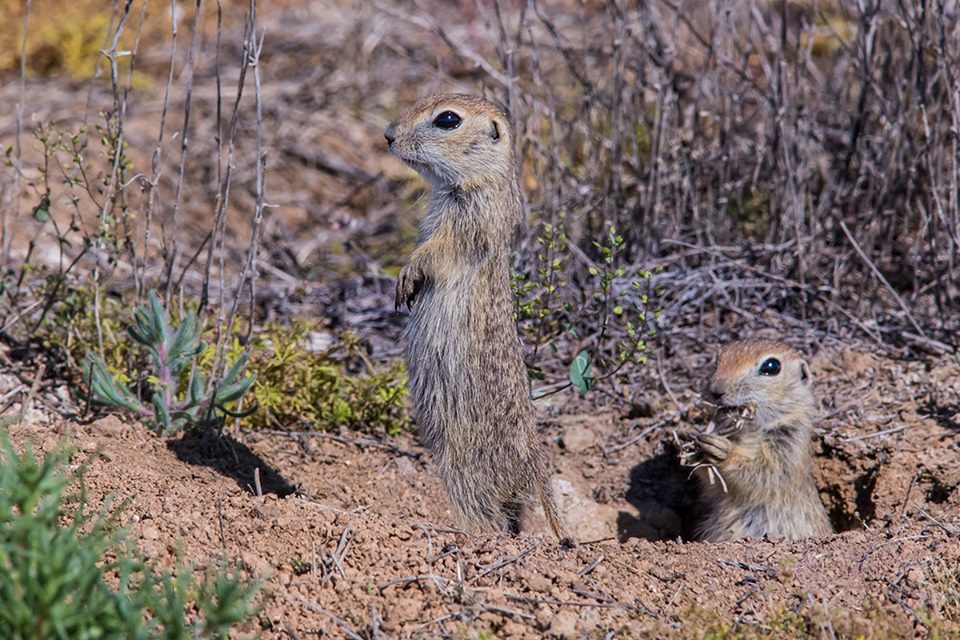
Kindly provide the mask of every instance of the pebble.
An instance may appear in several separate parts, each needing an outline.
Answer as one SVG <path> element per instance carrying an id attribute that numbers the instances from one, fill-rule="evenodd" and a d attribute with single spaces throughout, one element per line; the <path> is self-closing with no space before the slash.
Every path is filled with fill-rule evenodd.
<path id="1" fill-rule="evenodd" d="M 148 523 L 144 524 L 141 530 L 141 537 L 145 540 L 158 540 L 160 537 L 160 533 L 158 528 L 154 524 Z"/>
<path id="2" fill-rule="evenodd" d="M 550 623 L 549 629 L 549 633 L 553 636 L 565 639 L 571 639 L 576 638 L 576 630 L 579 619 L 577 614 L 571 611 L 561 611 L 555 615 Z"/>
<path id="3" fill-rule="evenodd" d="M 583 425 L 573 425 L 565 428 L 562 438 L 562 444 L 565 449 L 572 453 L 579 453 L 597 445 L 597 437 L 593 430 Z"/>
<path id="4" fill-rule="evenodd" d="M 545 629 L 550 626 L 554 617 L 553 612 L 547 604 L 541 605 L 536 614 L 536 620 L 539 626 Z"/>

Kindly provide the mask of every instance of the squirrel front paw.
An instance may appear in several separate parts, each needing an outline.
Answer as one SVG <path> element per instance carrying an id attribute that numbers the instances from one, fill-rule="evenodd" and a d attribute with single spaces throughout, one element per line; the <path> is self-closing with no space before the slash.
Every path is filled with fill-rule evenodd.
<path id="1" fill-rule="evenodd" d="M 697 446 L 704 458 L 704 461 L 711 464 L 721 462 L 728 457 L 733 447 L 732 441 L 728 438 L 724 436 L 712 434 L 699 434 L 696 438 Z"/>
<path id="2" fill-rule="evenodd" d="M 401 307 L 405 305 L 408 309 L 412 308 L 417 296 L 422 288 L 424 280 L 423 272 L 412 264 L 409 264 L 402 268 L 397 280 L 395 302 L 395 310 L 399 311 Z"/>

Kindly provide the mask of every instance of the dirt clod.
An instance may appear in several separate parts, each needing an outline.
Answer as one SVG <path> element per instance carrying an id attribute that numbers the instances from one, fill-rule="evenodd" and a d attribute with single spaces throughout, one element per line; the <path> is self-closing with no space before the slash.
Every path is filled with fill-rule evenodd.
<path id="1" fill-rule="evenodd" d="M 567 640 L 577 637 L 577 630 L 579 619 L 578 615 L 572 611 L 561 611 L 555 615 L 550 623 L 549 630 L 550 635 L 559 638 Z"/>

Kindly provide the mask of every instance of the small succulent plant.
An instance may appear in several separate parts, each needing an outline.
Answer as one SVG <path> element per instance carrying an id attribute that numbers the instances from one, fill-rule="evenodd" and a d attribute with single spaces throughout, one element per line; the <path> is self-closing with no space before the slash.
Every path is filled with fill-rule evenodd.
<path id="1" fill-rule="evenodd" d="M 188 311 L 179 326 L 172 325 L 168 314 L 155 293 L 150 291 L 148 304 L 134 308 L 132 324 L 127 327 L 128 336 L 148 350 L 148 361 L 154 369 L 147 378 L 152 390 L 151 401 L 146 403 L 115 377 L 97 354 L 88 350 L 84 365 L 84 374 L 94 400 L 135 413 L 154 432 L 164 435 L 180 431 L 187 427 L 219 424 L 224 416 L 245 417 L 257 410 L 255 405 L 241 412 L 232 411 L 225 405 L 238 401 L 255 381 L 255 376 L 241 377 L 248 359 L 245 353 L 240 355 L 213 389 L 208 387 L 206 377 L 196 369 L 195 359 L 206 348 L 200 337 L 201 324 L 194 311 Z"/>

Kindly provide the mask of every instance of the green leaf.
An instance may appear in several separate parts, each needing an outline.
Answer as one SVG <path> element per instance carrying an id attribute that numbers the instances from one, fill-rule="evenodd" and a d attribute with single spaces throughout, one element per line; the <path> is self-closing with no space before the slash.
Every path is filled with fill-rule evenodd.
<path id="1" fill-rule="evenodd" d="M 170 331 L 169 322 L 169 317 L 158 296 L 155 291 L 151 290 L 148 295 L 150 304 L 149 321 L 155 331 L 155 334 L 165 342 Z"/>
<path id="2" fill-rule="evenodd" d="M 166 405 L 163 399 L 163 394 L 157 391 L 153 396 L 153 403 L 156 421 L 161 432 L 165 432 L 171 427 L 171 419 L 168 407 Z"/>
<path id="3" fill-rule="evenodd" d="M 204 379 L 202 375 L 195 374 L 195 371 L 191 378 L 189 386 L 189 396 L 190 404 L 197 404 L 202 401 L 204 389 Z"/>
<path id="4" fill-rule="evenodd" d="M 225 387 L 221 387 L 217 392 L 216 397 L 216 402 L 220 404 L 237 400 L 242 396 L 255 381 L 256 376 L 250 376 L 234 384 Z"/>
<path id="5" fill-rule="evenodd" d="M 49 211 L 51 203 L 48 195 L 42 196 L 40 201 L 33 209 L 32 214 L 35 220 L 41 222 L 45 222 L 50 219 L 50 215 Z"/>
<path id="6" fill-rule="evenodd" d="M 224 376 L 223 381 L 224 384 L 231 384 L 238 375 L 244 368 L 249 360 L 249 356 L 247 352 L 242 352 L 237 358 Z"/>
<path id="7" fill-rule="evenodd" d="M 88 351 L 83 366 L 87 383 L 95 400 L 108 405 L 124 408 L 131 411 L 141 411 L 141 405 L 125 386 L 117 384 L 113 377 L 100 357 L 92 351 Z"/>
<path id="8" fill-rule="evenodd" d="M 570 382 L 578 389 L 582 398 L 592 387 L 593 382 L 591 371 L 591 358 L 588 352 L 584 350 L 579 353 L 571 363 L 569 373 Z"/>
<path id="9" fill-rule="evenodd" d="M 197 355 L 199 331 L 199 323 L 193 311 L 187 313 L 182 323 L 174 334 L 167 351 L 168 357 L 171 361 L 184 357 L 192 357 Z"/>

